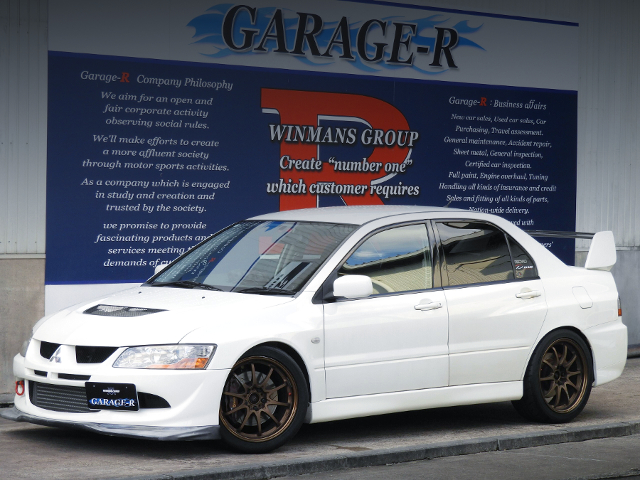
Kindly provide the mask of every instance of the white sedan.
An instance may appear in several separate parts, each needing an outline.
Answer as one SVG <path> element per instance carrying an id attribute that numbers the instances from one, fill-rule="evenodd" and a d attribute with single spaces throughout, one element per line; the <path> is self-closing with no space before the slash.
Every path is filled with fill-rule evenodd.
<path id="1" fill-rule="evenodd" d="M 293 437 L 303 422 L 313 423 L 419 409 L 510 400 L 527 419 L 554 423 L 570 421 L 584 408 L 592 387 L 619 377 L 626 362 L 627 334 L 611 269 L 616 259 L 612 232 L 600 232 L 594 237 L 585 268 L 568 267 L 534 239 L 502 217 L 446 208 L 381 206 L 294 210 L 258 216 L 226 227 L 160 271 L 141 286 L 47 316 L 35 325 L 31 340 L 14 360 L 16 387 L 15 407 L 2 415 L 6 418 L 53 426 L 72 426 L 109 434 L 165 440 L 221 438 L 231 448 L 246 452 L 267 452 Z"/>

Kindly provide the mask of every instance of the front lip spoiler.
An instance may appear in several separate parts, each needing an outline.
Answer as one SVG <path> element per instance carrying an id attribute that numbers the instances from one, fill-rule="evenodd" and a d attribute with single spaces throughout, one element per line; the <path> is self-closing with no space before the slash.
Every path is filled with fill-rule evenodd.
<path id="1" fill-rule="evenodd" d="M 164 441 L 193 440 L 212 440 L 220 438 L 220 426 L 170 427 L 90 423 L 75 422 L 69 421 L 53 420 L 24 413 L 14 407 L 0 411 L 0 417 L 17 422 L 27 422 L 44 426 L 74 428 L 91 431 L 107 435 L 134 438 L 140 438 Z"/>

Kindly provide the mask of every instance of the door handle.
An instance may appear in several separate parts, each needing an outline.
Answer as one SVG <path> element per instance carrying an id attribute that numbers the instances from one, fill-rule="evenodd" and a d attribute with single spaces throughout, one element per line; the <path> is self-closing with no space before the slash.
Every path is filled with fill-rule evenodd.
<path id="1" fill-rule="evenodd" d="M 417 305 L 414 306 L 414 309 L 424 311 L 432 310 L 442 308 L 442 303 L 440 302 L 430 302 L 422 303 L 422 302 Z"/>
<path id="2" fill-rule="evenodd" d="M 518 298 L 525 299 L 529 299 L 541 296 L 541 292 L 539 291 L 534 291 L 528 290 L 530 291 L 520 291 L 522 292 L 516 294 L 517 299 Z"/>

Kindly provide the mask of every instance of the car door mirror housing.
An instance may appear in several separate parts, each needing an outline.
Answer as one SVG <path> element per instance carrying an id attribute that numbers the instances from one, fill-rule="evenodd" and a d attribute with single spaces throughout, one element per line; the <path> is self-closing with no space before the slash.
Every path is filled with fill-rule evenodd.
<path id="1" fill-rule="evenodd" d="M 337 297 L 343 297 L 352 299 L 369 297 L 373 292 L 373 285 L 370 277 L 363 275 L 345 275 L 335 280 L 333 284 L 333 294 Z"/>

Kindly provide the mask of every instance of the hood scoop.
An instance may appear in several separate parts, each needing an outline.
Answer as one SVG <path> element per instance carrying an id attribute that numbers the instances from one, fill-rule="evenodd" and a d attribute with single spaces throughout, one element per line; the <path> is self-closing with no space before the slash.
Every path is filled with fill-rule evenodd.
<path id="1" fill-rule="evenodd" d="M 84 311 L 83 314 L 113 317 L 135 317 L 167 311 L 163 309 L 156 309 L 139 307 L 119 306 L 99 304 L 92 307 Z"/>

